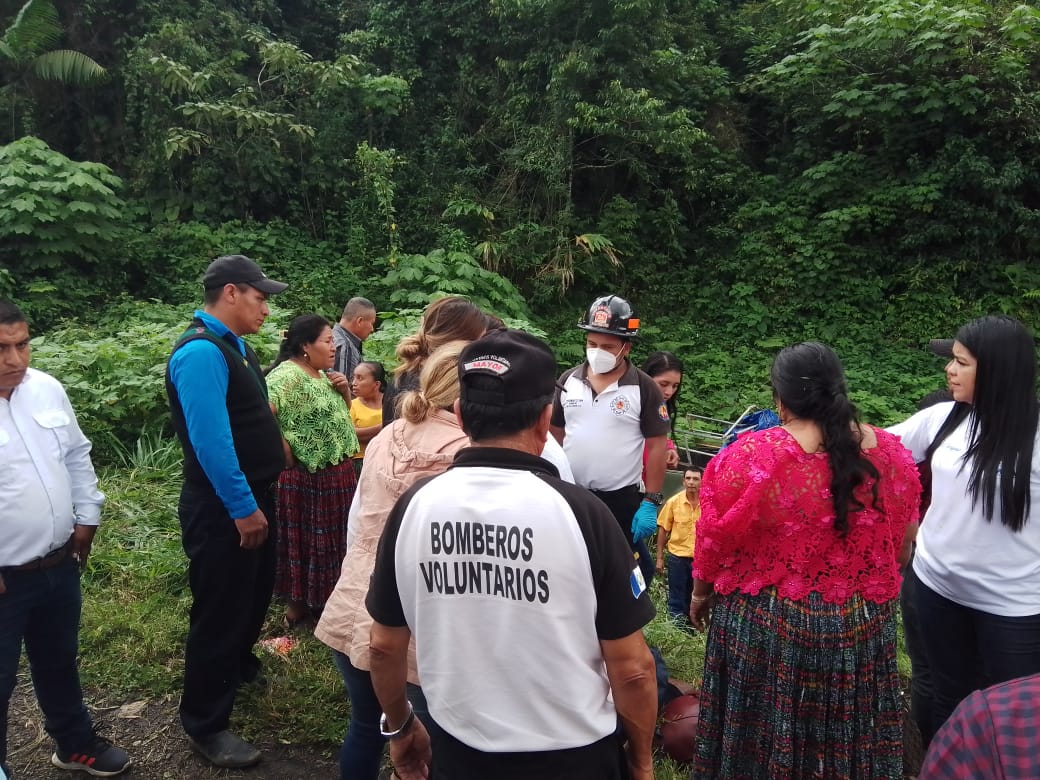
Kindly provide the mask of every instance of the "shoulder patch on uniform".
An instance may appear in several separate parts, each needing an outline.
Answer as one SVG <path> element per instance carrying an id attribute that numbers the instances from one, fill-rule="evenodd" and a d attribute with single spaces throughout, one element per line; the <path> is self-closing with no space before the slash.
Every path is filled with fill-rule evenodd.
<path id="1" fill-rule="evenodd" d="M 659 416 L 663 421 L 669 421 L 669 417 L 668 410 L 666 405 L 663 401 L 660 405 L 658 410 Z"/>
<path id="2" fill-rule="evenodd" d="M 638 565 L 635 566 L 630 574 L 630 586 L 634 598 L 638 599 L 646 590 L 646 584 L 641 570 Z"/>

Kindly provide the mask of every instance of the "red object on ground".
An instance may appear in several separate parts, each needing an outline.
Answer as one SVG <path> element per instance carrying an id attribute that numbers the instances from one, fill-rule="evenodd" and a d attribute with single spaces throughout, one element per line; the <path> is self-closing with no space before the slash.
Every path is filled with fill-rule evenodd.
<path id="1" fill-rule="evenodd" d="M 662 748 L 668 756 L 677 761 L 684 763 L 692 761 L 696 748 L 696 740 L 700 709 L 699 699 L 696 693 L 677 697 L 668 703 L 662 710 L 660 730 Z"/>

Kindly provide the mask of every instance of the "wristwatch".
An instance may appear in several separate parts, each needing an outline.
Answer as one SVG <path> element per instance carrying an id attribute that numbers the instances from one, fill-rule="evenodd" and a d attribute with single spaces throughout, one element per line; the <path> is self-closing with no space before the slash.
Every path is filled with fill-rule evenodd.
<path id="1" fill-rule="evenodd" d="M 659 507 L 663 504 L 664 500 L 663 492 L 646 492 L 643 498 L 648 501 Z"/>

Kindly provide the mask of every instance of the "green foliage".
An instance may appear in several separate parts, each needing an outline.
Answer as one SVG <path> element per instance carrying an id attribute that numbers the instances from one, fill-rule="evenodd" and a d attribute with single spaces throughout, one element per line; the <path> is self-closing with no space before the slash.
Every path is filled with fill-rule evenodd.
<path id="1" fill-rule="evenodd" d="M 96 163 L 77 163 L 54 151 L 38 138 L 26 137 L 0 148 L 0 204 L 0 238 L 4 239 L 3 256 L 31 273 L 43 268 L 54 267 L 71 258 L 96 263 L 119 235 L 124 204 L 116 193 L 122 182 L 107 166 Z"/>
<path id="2" fill-rule="evenodd" d="M 867 5 L 842 2 L 748 5 L 738 16 L 763 31 L 749 58 L 755 65 L 743 87 L 759 106 L 758 126 L 770 143 L 772 174 L 761 179 L 726 231 L 734 240 L 723 252 L 713 290 L 731 313 L 730 336 L 812 332 L 826 341 L 853 335 L 863 343 L 875 343 L 880 332 L 903 343 L 989 310 L 1008 309 L 1029 322 L 1038 312 L 1019 269 L 1037 253 L 1040 213 L 1032 205 L 1040 194 L 1040 179 L 1028 161 L 1038 152 L 1040 97 L 1029 74 L 1040 51 L 1033 13 L 966 0 L 958 3 L 906 0 L 875 0 Z"/>
<path id="3" fill-rule="evenodd" d="M 66 49 L 52 49 L 59 43 L 63 32 L 56 8 L 51 0 L 27 0 L 0 39 L 0 71 L 4 76 L 0 94 L 10 105 L 10 131 L 12 139 L 18 135 L 19 113 L 19 98 L 24 97 L 32 98 L 32 80 L 56 82 L 63 85 L 74 86 L 95 84 L 106 78 L 107 71 L 94 60 L 82 52 Z"/>
<path id="4" fill-rule="evenodd" d="M 382 272 L 382 264 L 369 267 L 344 253 L 331 242 L 314 240 L 298 228 L 276 220 L 265 223 L 232 221 L 213 226 L 198 222 L 160 222 L 149 230 L 135 234 L 128 241 L 126 251 L 131 260 L 127 275 L 128 288 L 137 297 L 161 300 L 170 303 L 201 303 L 201 274 L 212 259 L 223 254 L 245 254 L 256 260 L 270 277 L 288 282 L 290 288 L 275 299 L 278 306 L 292 313 L 315 312 L 337 320 L 345 302 L 355 294 L 378 299 L 379 283 L 374 279 Z"/>
<path id="5" fill-rule="evenodd" d="M 410 199 L 420 212 L 439 213 L 469 240 L 457 246 L 441 226 L 419 233 L 413 244 L 459 248 L 480 258 L 483 265 L 508 277 L 535 306 L 553 306 L 569 288 L 603 284 L 626 272 L 621 264 L 653 254 L 664 266 L 684 260 L 682 237 L 695 222 L 719 220 L 731 195 L 718 139 L 730 130 L 720 106 L 729 99 L 726 73 L 712 59 L 713 45 L 700 4 L 680 5 L 654 0 L 616 5 L 505 2 L 485 5 L 420 2 L 406 8 L 379 0 L 358 7 L 357 29 L 346 38 L 363 56 L 392 63 L 392 69 L 412 79 L 416 111 L 402 117 L 394 148 L 408 146 Z M 638 212 L 622 231 L 603 217 L 614 197 L 624 197 Z M 632 268 L 625 282 L 640 288 L 646 284 L 643 268 Z"/>
<path id="6" fill-rule="evenodd" d="M 16 270 L 12 277 L 14 285 L 22 285 L 31 294 L 23 296 L 27 312 L 39 325 L 47 326 L 59 317 L 75 312 L 96 299 L 97 292 L 81 282 L 84 273 L 96 274 L 96 286 L 112 288 L 118 281 L 118 265 L 110 260 L 123 233 L 125 204 L 117 194 L 122 182 L 107 166 L 97 163 L 73 161 L 53 150 L 37 138 L 25 137 L 0 148 L 0 261 Z"/>
<path id="7" fill-rule="evenodd" d="M 413 308 L 417 305 L 424 305 L 434 298 L 450 295 L 460 295 L 470 299 L 483 309 L 503 317 L 526 317 L 528 313 L 526 305 L 516 288 L 505 278 L 482 267 L 475 258 L 464 252 L 435 249 L 426 254 L 405 255 L 399 258 L 385 280 L 389 294 L 389 304 Z"/>
<path id="8" fill-rule="evenodd" d="M 213 17 L 164 21 L 137 42 L 128 53 L 126 74 L 132 131 L 140 138 L 131 181 L 156 211 L 168 217 L 185 215 L 207 220 L 265 218 L 279 214 L 288 216 L 317 237 L 330 231 L 330 212 L 347 207 L 354 194 L 350 186 L 362 173 L 352 151 L 361 143 L 376 144 L 382 122 L 400 113 L 407 103 L 408 84 L 391 74 L 381 74 L 352 54 L 342 52 L 329 59 L 317 59 L 294 42 L 279 38 L 228 9 L 213 9 Z"/>

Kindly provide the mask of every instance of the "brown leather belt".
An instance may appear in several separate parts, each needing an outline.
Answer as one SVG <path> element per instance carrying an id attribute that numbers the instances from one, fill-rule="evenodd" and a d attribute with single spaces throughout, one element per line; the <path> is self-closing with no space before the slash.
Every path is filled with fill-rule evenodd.
<path id="1" fill-rule="evenodd" d="M 0 567 L 0 571 L 7 572 L 11 572 L 41 570 L 52 568 L 63 562 L 72 549 L 72 539 L 70 538 L 68 542 L 60 548 L 52 551 L 41 557 L 20 565 Z"/>

